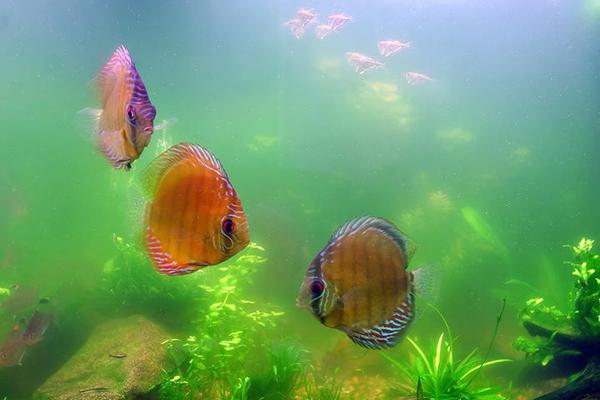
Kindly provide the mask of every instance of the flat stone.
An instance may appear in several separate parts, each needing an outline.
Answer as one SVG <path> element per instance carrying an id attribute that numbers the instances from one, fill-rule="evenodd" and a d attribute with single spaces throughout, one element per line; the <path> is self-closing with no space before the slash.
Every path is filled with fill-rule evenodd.
<path id="1" fill-rule="evenodd" d="M 99 325 L 92 333 L 87 341 L 75 355 L 68 361 L 37 390 L 33 397 L 37 400 L 108 400 L 135 399 L 144 395 L 160 382 L 162 369 L 168 366 L 166 347 L 160 343 L 171 336 L 160 326 L 142 316 L 136 315 L 127 318 L 110 320 Z"/>

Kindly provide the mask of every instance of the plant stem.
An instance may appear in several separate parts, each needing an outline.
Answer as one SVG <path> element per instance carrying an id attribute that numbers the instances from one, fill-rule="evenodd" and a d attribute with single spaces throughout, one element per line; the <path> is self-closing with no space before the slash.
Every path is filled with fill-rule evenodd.
<path id="1" fill-rule="evenodd" d="M 479 374 L 481 370 L 484 366 L 488 358 L 496 338 L 499 327 L 506 305 L 506 298 L 504 298 L 502 302 L 502 306 L 499 314 L 497 317 L 495 326 L 492 337 L 489 344 L 483 360 L 482 361 L 477 371 L 473 374 L 471 378 L 466 385 L 467 388 Z"/>

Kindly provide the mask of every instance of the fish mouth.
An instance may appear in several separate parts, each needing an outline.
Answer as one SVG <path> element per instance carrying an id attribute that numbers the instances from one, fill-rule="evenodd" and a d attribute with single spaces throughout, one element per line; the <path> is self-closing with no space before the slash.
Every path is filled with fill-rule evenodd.
<path id="1" fill-rule="evenodd" d="M 154 128 L 152 127 L 147 127 L 145 128 L 144 129 L 144 133 L 150 135 L 154 132 Z"/>
<path id="2" fill-rule="evenodd" d="M 113 166 L 114 164 L 115 169 L 129 171 L 131 168 L 131 159 L 120 159 L 122 160 L 117 160 L 113 161 Z"/>

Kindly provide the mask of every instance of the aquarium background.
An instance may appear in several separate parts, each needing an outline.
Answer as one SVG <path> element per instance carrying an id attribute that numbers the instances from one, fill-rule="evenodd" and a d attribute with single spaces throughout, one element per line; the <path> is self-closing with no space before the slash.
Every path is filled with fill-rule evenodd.
<path id="1" fill-rule="evenodd" d="M 520 359 L 511 342 L 520 332 L 517 314 L 524 300 L 540 291 L 558 305 L 569 299 L 571 270 L 562 263 L 571 255 L 562 245 L 575 243 L 583 236 L 600 240 L 600 160 L 598 149 L 600 114 L 600 6 L 597 1 L 337 1 L 148 1 L 0 1 L 0 231 L 0 288 L 16 283 L 35 287 L 54 304 L 56 317 L 44 340 L 25 354 L 22 366 L 0 369 L 0 394 L 12 399 L 26 398 L 72 355 L 97 323 L 117 316 L 146 312 L 181 339 L 194 333 L 196 319 L 204 310 L 195 302 L 153 303 L 151 292 L 144 292 L 145 275 L 156 275 L 148 260 L 138 272 L 140 299 L 119 300 L 123 293 L 106 281 L 106 262 L 120 255 L 115 238 L 137 245 L 143 204 L 137 185 L 144 166 L 170 145 L 180 142 L 198 143 L 219 157 L 239 194 L 249 220 L 251 240 L 264 248 L 265 262 L 253 265 L 252 280 L 243 286 L 244 294 L 265 307 L 286 313 L 266 333 L 268 341 L 291 340 L 307 349 L 324 374 L 337 370 L 342 387 L 353 375 L 385 377 L 390 365 L 376 353 L 350 344 L 343 333 L 325 327 L 294 303 L 307 266 L 341 223 L 360 215 L 377 215 L 391 220 L 419 245 L 410 267 L 433 266 L 438 289 L 432 297 L 419 300 L 418 318 L 407 334 L 426 343 L 436 340 L 444 325 L 425 303 L 436 303 L 465 350 L 487 347 L 504 297 L 507 305 L 492 356 Z M 156 123 L 167 121 L 129 173 L 115 172 L 93 148 L 91 127 L 81 110 L 95 106 L 91 80 L 119 43 L 129 48 L 158 113 Z M 354 19 L 341 30 L 320 41 L 312 28 L 298 41 L 283 24 L 301 7 L 314 7 L 321 19 L 334 12 L 346 12 Z M 385 60 L 385 69 L 359 76 L 345 61 L 346 51 L 357 51 L 380 59 L 375 43 L 388 38 L 411 42 L 411 48 Z M 220 267 L 210 267 L 164 284 L 174 291 L 217 281 L 224 272 Z M 414 70 L 432 76 L 433 82 L 409 87 L 402 74 Z M 505 387 L 512 378 L 511 366 L 504 365 L 488 378 Z M 389 352 L 402 358 L 409 348 L 405 340 Z M 6 314 L 0 324 L 6 333 L 14 321 Z"/>

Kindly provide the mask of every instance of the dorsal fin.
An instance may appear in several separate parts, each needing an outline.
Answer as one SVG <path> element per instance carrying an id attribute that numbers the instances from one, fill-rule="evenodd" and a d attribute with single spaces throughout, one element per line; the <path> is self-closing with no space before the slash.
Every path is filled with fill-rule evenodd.
<path id="1" fill-rule="evenodd" d="M 129 72 L 134 65 L 128 49 L 121 44 L 112 54 L 110 58 L 102 68 L 95 78 L 98 88 L 100 100 L 103 104 L 105 103 L 112 92 L 120 76 L 126 76 L 120 74 L 125 74 Z"/>
<path id="2" fill-rule="evenodd" d="M 347 222 L 336 231 L 330 240 L 332 242 L 340 239 L 345 236 L 353 234 L 358 231 L 370 228 L 374 228 L 380 231 L 398 245 L 402 250 L 406 257 L 406 266 L 416 251 L 415 243 L 403 233 L 392 223 L 382 218 L 370 216 L 364 216 L 362 217 L 355 218 Z"/>
<path id="3" fill-rule="evenodd" d="M 215 157 L 207 150 L 200 145 L 187 143 L 179 143 L 168 149 L 151 162 L 144 172 L 142 185 L 148 197 L 153 197 L 159 182 L 163 175 L 173 166 L 183 161 L 191 162 L 195 166 L 202 168 L 207 168 L 211 170 L 222 177 L 227 178 L 227 175 L 219 160 Z"/>

